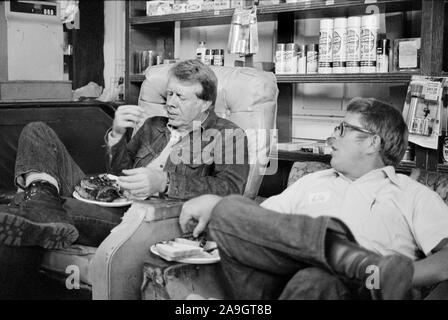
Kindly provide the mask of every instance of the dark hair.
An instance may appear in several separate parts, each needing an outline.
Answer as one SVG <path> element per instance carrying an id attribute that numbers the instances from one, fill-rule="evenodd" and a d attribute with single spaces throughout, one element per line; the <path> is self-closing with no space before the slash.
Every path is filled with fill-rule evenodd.
<path id="1" fill-rule="evenodd" d="M 196 82 L 200 83 L 202 87 L 202 92 L 196 96 L 203 100 L 208 101 L 212 101 L 212 104 L 210 108 L 213 108 L 215 104 L 217 95 L 217 87 L 218 81 L 216 76 L 214 72 L 207 66 L 203 64 L 200 60 L 194 59 L 182 61 L 174 65 L 170 70 L 170 75 L 176 77 L 178 80 L 190 82 Z"/>
<path id="2" fill-rule="evenodd" d="M 357 113 L 361 114 L 361 120 L 363 127 L 379 135 L 381 139 L 381 146 L 380 155 L 385 165 L 397 166 L 402 159 L 407 148 L 408 142 L 408 129 L 401 113 L 391 105 L 373 98 L 354 98 L 348 103 L 347 111 L 351 113 Z"/>

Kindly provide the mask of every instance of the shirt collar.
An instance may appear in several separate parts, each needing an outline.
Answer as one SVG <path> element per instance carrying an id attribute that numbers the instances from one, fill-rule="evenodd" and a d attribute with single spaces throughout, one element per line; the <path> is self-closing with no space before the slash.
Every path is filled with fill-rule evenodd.
<path id="1" fill-rule="evenodd" d="M 379 168 L 371 171 L 366 174 L 362 177 L 358 178 L 356 181 L 363 178 L 367 176 L 374 175 L 379 173 L 384 175 L 388 177 L 392 183 L 393 183 L 399 187 L 400 187 L 399 181 L 397 175 L 393 166 L 384 166 L 386 167 Z M 337 171 L 334 169 L 332 169 L 334 174 L 350 182 L 354 182 L 354 181 L 349 179 L 341 173 Z"/>

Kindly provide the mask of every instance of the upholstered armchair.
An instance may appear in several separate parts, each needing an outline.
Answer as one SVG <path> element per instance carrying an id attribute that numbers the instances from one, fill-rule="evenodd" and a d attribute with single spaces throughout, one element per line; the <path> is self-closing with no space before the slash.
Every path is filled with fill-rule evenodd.
<path id="1" fill-rule="evenodd" d="M 92 261 L 92 265 L 90 270 L 94 299 L 140 299 L 143 279 L 143 265 L 150 255 L 150 246 L 157 242 L 174 238 L 181 234 L 178 219 L 183 202 L 172 201 L 148 200 L 136 202 L 132 205 L 123 218 L 122 223 L 115 228 L 96 251 Z M 244 195 L 251 198 L 255 198 L 267 165 L 270 148 L 275 139 L 274 134 L 278 90 L 275 77 L 272 73 L 265 72 L 250 68 L 228 67 L 211 67 L 218 77 L 218 95 L 215 107 L 215 111 L 218 116 L 229 119 L 245 130 L 248 140 L 250 171 Z M 145 108 L 147 117 L 165 114 L 164 106 L 166 98 L 165 94 L 168 77 L 169 65 L 159 65 L 147 69 L 146 78 L 142 85 L 138 104 Z"/>

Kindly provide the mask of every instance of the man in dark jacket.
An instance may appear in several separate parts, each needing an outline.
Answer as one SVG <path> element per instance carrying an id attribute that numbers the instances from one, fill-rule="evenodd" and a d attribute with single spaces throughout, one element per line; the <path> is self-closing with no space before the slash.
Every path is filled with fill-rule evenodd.
<path id="1" fill-rule="evenodd" d="M 170 72 L 167 88 L 166 108 L 168 117 L 148 118 L 128 142 L 126 132 L 143 121 L 143 111 L 139 106 L 127 105 L 119 107 L 116 112 L 112 129 L 106 134 L 111 172 L 118 176 L 117 182 L 129 199 L 144 199 L 157 194 L 179 199 L 188 199 L 208 192 L 223 196 L 231 194 L 243 194 L 249 170 L 247 147 L 247 139 L 243 131 L 230 121 L 217 117 L 214 110 L 217 93 L 217 78 L 211 69 L 196 60 L 187 60 L 174 65 Z M 19 141 L 15 172 L 15 184 L 23 190 L 8 206 L 0 206 L 0 243 L 9 246 L 37 246 L 48 249 L 63 248 L 75 242 L 82 245 L 96 246 L 101 243 L 113 227 L 120 223 L 122 215 L 127 208 L 114 208 L 102 207 L 71 198 L 75 187 L 85 175 L 72 158 L 53 130 L 42 122 L 28 124 L 22 132 Z"/>

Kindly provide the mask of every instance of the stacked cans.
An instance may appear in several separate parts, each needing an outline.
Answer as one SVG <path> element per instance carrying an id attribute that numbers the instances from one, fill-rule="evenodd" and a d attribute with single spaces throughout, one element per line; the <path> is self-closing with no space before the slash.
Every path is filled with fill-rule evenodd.
<path id="1" fill-rule="evenodd" d="M 333 19 L 324 19 L 320 21 L 319 44 L 298 45 L 293 43 L 281 43 L 277 44 L 275 56 L 276 74 L 291 74 L 318 73 L 322 74 L 339 73 L 365 73 L 388 72 L 390 40 L 386 39 L 378 40 L 379 18 L 378 14 L 359 16 L 346 18 L 340 17 Z"/>

